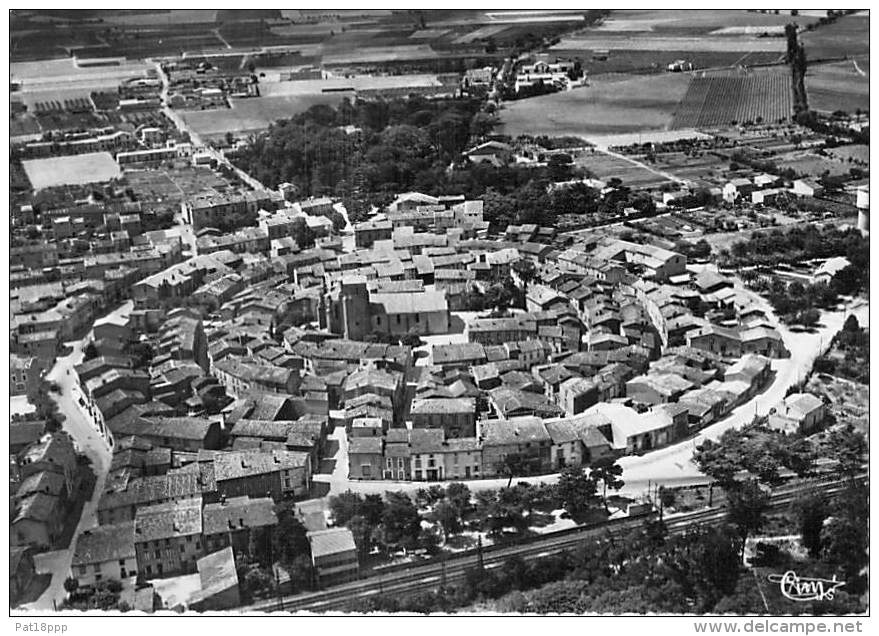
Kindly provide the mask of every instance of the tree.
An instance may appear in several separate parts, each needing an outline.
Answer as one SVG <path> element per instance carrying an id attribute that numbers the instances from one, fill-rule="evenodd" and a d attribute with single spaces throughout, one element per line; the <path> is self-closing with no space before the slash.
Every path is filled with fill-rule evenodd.
<path id="1" fill-rule="evenodd" d="M 868 448 L 866 440 L 863 434 L 855 429 L 850 424 L 844 427 L 835 429 L 829 434 L 826 447 L 829 452 L 830 457 L 838 462 L 838 473 L 850 479 L 854 479 L 862 470 Z"/>
<path id="2" fill-rule="evenodd" d="M 624 481 L 620 478 L 623 472 L 622 468 L 613 457 L 607 457 L 596 460 L 591 466 L 590 469 L 589 477 L 596 485 L 596 489 L 599 481 L 602 483 L 602 499 L 605 509 L 609 512 L 607 501 L 607 489 L 618 490 L 624 485 Z"/>
<path id="3" fill-rule="evenodd" d="M 824 522 L 829 514 L 827 503 L 821 495 L 807 495 L 796 501 L 794 507 L 799 527 L 803 545 L 813 558 L 819 558 L 823 548 L 822 533 Z"/>
<path id="4" fill-rule="evenodd" d="M 409 332 L 400 338 L 400 344 L 406 346 L 414 348 L 422 346 L 425 344 L 421 338 L 418 332 L 414 328 L 409 330 Z"/>
<path id="5" fill-rule="evenodd" d="M 435 505 L 431 514 L 432 519 L 438 523 L 443 530 L 444 538 L 446 541 L 450 535 L 459 532 L 462 527 L 459 509 L 449 501 L 444 500 L 439 502 Z"/>
<path id="6" fill-rule="evenodd" d="M 89 342 L 85 347 L 83 351 L 83 360 L 88 361 L 99 357 L 99 353 L 93 341 L 89 341 Z"/>
<path id="7" fill-rule="evenodd" d="M 352 533 L 361 560 L 365 558 L 370 552 L 372 547 L 373 528 L 364 516 L 356 515 L 349 519 L 346 526 Z"/>
<path id="8" fill-rule="evenodd" d="M 67 577 L 64 582 L 63 585 L 64 590 L 69 594 L 73 594 L 79 587 L 78 580 L 73 577 Z"/>
<path id="9" fill-rule="evenodd" d="M 568 514 L 574 519 L 580 519 L 591 507 L 595 501 L 596 489 L 596 483 L 591 477 L 586 475 L 581 467 L 565 466 L 560 473 L 556 489 L 557 495 Z"/>
<path id="10" fill-rule="evenodd" d="M 360 514 L 366 519 L 367 523 L 374 527 L 380 524 L 382 515 L 384 508 L 384 502 L 379 494 L 367 494 L 364 498 L 363 502 L 360 508 Z"/>
<path id="11" fill-rule="evenodd" d="M 466 484 L 459 482 L 453 482 L 446 487 L 446 500 L 457 509 L 459 517 L 462 517 L 470 510 L 471 506 L 470 500 L 472 495 L 469 488 Z"/>
<path id="12" fill-rule="evenodd" d="M 288 503 L 281 503 L 276 505 L 276 513 L 278 522 L 273 531 L 271 539 L 273 560 L 288 569 L 296 564 L 296 560 L 304 555 L 310 564 L 310 545 L 306 535 L 306 530 L 300 521 L 296 518 L 293 505 Z"/>
<path id="13" fill-rule="evenodd" d="M 382 516 L 383 541 L 389 546 L 401 546 L 405 548 L 411 548 L 417 542 L 421 527 L 421 518 L 413 502 L 405 492 L 385 492 L 385 506 Z"/>
<path id="14" fill-rule="evenodd" d="M 338 526 L 346 525 L 351 518 L 360 514 L 364 501 L 362 496 L 349 490 L 331 498 L 329 503 L 333 518 L 334 523 Z"/>
<path id="15" fill-rule="evenodd" d="M 755 478 L 740 482 L 736 482 L 734 486 L 727 490 L 728 506 L 728 512 L 727 517 L 737 530 L 741 542 L 740 547 L 740 556 L 743 557 L 746 540 L 752 534 L 759 531 L 765 521 L 765 513 L 769 506 L 770 497 L 768 492 L 763 489 Z"/>

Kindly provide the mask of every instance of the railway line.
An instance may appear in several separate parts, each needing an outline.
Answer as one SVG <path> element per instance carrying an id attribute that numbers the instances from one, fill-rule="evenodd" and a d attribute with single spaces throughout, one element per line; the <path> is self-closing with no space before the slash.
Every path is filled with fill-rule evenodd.
<path id="1" fill-rule="evenodd" d="M 309 611 L 314 612 L 343 611 L 375 595 L 405 595 L 441 586 L 453 585 L 464 580 L 469 570 L 480 565 L 487 569 L 499 568 L 509 557 L 518 556 L 526 561 L 542 558 L 575 548 L 586 539 L 603 536 L 617 536 L 627 531 L 641 526 L 646 520 L 659 517 L 657 513 L 649 513 L 607 522 L 574 528 L 541 536 L 525 542 L 491 546 L 480 551 L 450 558 L 434 559 L 426 563 L 376 575 L 323 590 L 263 601 L 240 609 L 244 611 L 286 612 Z M 779 490 L 771 494 L 770 505 L 773 510 L 788 505 L 803 494 L 821 492 L 830 495 L 840 492 L 846 487 L 847 481 L 840 479 L 819 481 Z M 668 516 L 664 520 L 669 533 L 682 533 L 694 525 L 716 525 L 723 522 L 727 514 L 725 508 L 717 507 L 710 509 Z"/>

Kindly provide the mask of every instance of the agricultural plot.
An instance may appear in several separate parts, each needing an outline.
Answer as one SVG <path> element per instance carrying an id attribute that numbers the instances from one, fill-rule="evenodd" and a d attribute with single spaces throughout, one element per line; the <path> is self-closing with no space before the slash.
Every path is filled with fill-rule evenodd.
<path id="1" fill-rule="evenodd" d="M 773 73 L 736 76 L 730 75 L 694 77 L 675 114 L 672 128 L 691 128 L 732 125 L 745 122 L 774 122 L 789 118 L 792 113 L 792 99 L 789 75 L 783 73 Z"/>
<path id="2" fill-rule="evenodd" d="M 82 185 L 92 183 L 105 182 L 120 176 L 121 172 L 118 165 L 110 154 L 106 152 L 99 152 L 67 156 L 27 160 L 22 161 L 22 165 L 34 189 L 38 190 L 51 187 L 69 185 Z"/>
<path id="3" fill-rule="evenodd" d="M 587 87 L 506 103 L 500 113 L 502 132 L 515 136 L 522 134 L 561 136 L 569 135 L 589 138 L 596 135 L 622 134 L 644 130 L 663 130 L 668 128 L 677 105 L 686 91 L 690 78 L 683 73 L 657 76 L 628 78 L 615 81 L 593 78 Z"/>
<path id="4" fill-rule="evenodd" d="M 762 27 L 779 27 L 793 21 L 800 25 L 817 21 L 817 17 L 804 15 L 792 16 L 783 12 L 778 15 L 741 10 L 708 9 L 698 10 L 635 9 L 637 10 L 616 10 L 598 26 L 591 30 L 602 32 L 652 32 L 668 34 L 704 35 L 722 29 L 758 29 Z"/>
<path id="5" fill-rule="evenodd" d="M 591 34 L 564 38 L 549 50 L 576 50 L 585 51 L 604 50 L 667 51 L 699 52 L 703 51 L 722 52 L 737 52 L 742 54 L 754 51 L 765 51 L 783 53 L 785 49 L 785 41 L 781 38 L 735 37 L 726 37 L 720 36 L 709 39 L 702 37 L 647 36 L 639 35 L 618 36 Z"/>
<path id="6" fill-rule="evenodd" d="M 870 107 L 869 98 L 869 59 L 860 58 L 837 63 L 809 66 L 805 78 L 809 107 L 816 110 L 830 112 L 841 110 L 852 113 L 859 109 L 868 112 Z"/>

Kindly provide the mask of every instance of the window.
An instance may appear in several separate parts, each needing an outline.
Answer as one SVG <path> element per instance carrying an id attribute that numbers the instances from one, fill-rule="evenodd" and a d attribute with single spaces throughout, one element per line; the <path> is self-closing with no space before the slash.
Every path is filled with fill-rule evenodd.
<path id="1" fill-rule="evenodd" d="M 159 550 L 156 550 L 155 553 L 155 557 L 156 559 L 160 559 L 161 558 L 161 554 Z"/>
<path id="2" fill-rule="evenodd" d="M 147 565 L 146 568 L 146 572 L 148 575 L 152 574 L 152 567 L 149 565 Z"/>
<path id="3" fill-rule="evenodd" d="M 179 548 L 181 554 L 183 554 L 185 551 L 185 549 L 183 545 L 180 545 Z"/>
<path id="4" fill-rule="evenodd" d="M 396 323 L 399 325 L 401 322 L 401 317 L 398 313 L 396 316 Z"/>
<path id="5" fill-rule="evenodd" d="M 119 561 L 119 565 L 124 567 L 125 565 L 125 561 L 124 559 L 120 559 Z"/>
<path id="6" fill-rule="evenodd" d="M 200 543 L 199 541 L 196 541 L 196 549 L 200 549 L 201 548 Z"/>
<path id="7" fill-rule="evenodd" d="M 121 568 L 120 569 L 120 579 L 124 579 L 127 577 L 127 573 L 125 568 L 123 567 Z"/>
<path id="8" fill-rule="evenodd" d="M 87 573 L 87 567 L 84 565 L 80 565 L 79 567 L 79 571 L 80 575 L 85 576 Z"/>

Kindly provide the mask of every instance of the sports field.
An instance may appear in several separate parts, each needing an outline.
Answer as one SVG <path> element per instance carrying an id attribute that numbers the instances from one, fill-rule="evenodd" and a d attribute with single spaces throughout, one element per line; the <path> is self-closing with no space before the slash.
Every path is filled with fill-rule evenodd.
<path id="1" fill-rule="evenodd" d="M 297 95 L 240 99 L 232 99 L 232 108 L 200 111 L 180 111 L 180 116 L 201 136 L 215 137 L 224 135 L 228 132 L 239 134 L 267 129 L 271 123 L 279 119 L 288 118 L 305 111 L 313 105 L 322 104 L 338 104 L 346 95 L 342 93 Z"/>
<path id="2" fill-rule="evenodd" d="M 38 190 L 50 187 L 66 185 L 81 185 L 108 181 L 121 175 L 120 168 L 111 155 L 105 152 L 28 160 L 22 161 L 22 165 L 34 189 Z"/>

